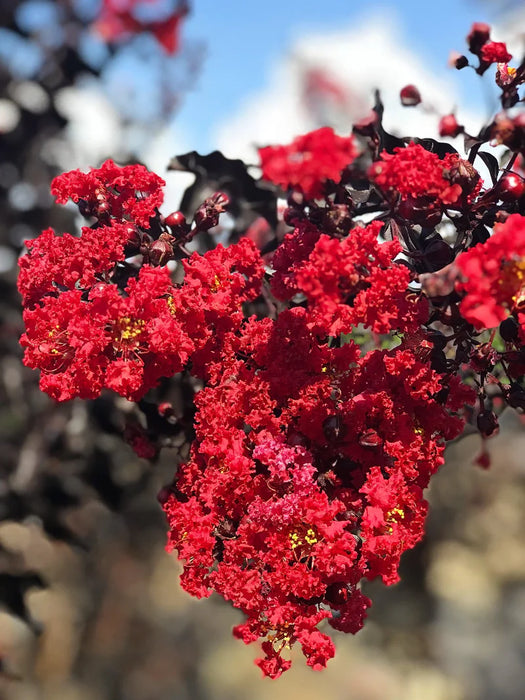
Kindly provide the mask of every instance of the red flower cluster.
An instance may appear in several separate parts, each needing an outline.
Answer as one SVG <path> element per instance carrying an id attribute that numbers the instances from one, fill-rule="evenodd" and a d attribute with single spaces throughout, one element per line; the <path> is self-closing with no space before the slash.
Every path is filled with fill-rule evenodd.
<path id="1" fill-rule="evenodd" d="M 508 51 L 505 43 L 491 41 L 490 36 L 491 29 L 489 25 L 485 23 L 475 22 L 472 26 L 467 38 L 467 42 L 469 47 L 469 51 L 478 57 L 479 64 L 475 71 L 482 76 L 493 63 L 498 63 L 498 72 L 502 73 L 506 73 L 510 70 L 512 73 L 516 73 L 516 69 L 509 69 L 506 64 L 513 58 Z M 455 60 L 455 65 L 459 70 L 469 65 L 468 59 L 464 56 L 458 55 Z M 502 87 L 506 81 L 499 81 L 497 76 L 496 83 Z"/>
<path id="2" fill-rule="evenodd" d="M 339 181 L 342 169 L 353 161 L 358 153 L 352 136 L 342 137 L 335 134 L 332 128 L 324 127 L 298 137 L 289 145 L 268 146 L 259 149 L 263 179 L 276 183 L 285 189 L 289 187 L 299 188 L 307 199 L 323 197 L 324 185 L 327 180 Z"/>
<path id="3" fill-rule="evenodd" d="M 130 220 L 141 226 L 148 227 L 150 218 L 154 216 L 158 207 L 162 204 L 165 181 L 141 165 L 118 166 L 112 160 L 108 160 L 98 169 L 93 169 L 88 173 L 84 173 L 79 170 L 72 171 L 59 176 L 54 179 L 51 186 L 51 192 L 59 204 L 66 204 L 69 199 L 78 204 L 82 214 L 95 216 L 103 220 L 107 218 L 122 220 Z"/>
<path id="4" fill-rule="evenodd" d="M 119 167 L 109 160 L 102 167 L 87 174 L 75 171 L 54 179 L 52 190 L 61 203 L 69 197 L 82 204 L 84 212 L 94 212 L 100 218 L 94 228 L 84 227 L 80 238 L 66 234 L 61 237 L 47 229 L 38 240 L 28 242 L 29 251 L 20 261 L 19 289 L 25 303 L 24 318 L 26 330 L 20 342 L 25 349 L 24 364 L 41 370 L 41 388 L 59 401 L 76 397 L 95 398 L 105 386 L 130 399 L 136 400 L 157 384 L 161 377 L 168 377 L 180 371 L 195 352 L 195 361 L 205 364 L 208 351 L 232 325 L 233 319 L 242 317 L 241 303 L 256 295 L 264 269 L 254 246 L 248 239 L 227 249 L 219 247 L 202 256 L 196 255 L 184 262 L 185 282 L 180 288 L 173 285 L 167 269 L 142 265 L 137 277 L 132 276 L 122 289 L 117 285 L 115 275 L 124 264 L 125 248 L 131 236 L 140 236 L 140 227 L 147 224 L 162 200 L 161 179 L 141 166 Z"/>
<path id="5" fill-rule="evenodd" d="M 507 404 L 525 410 L 525 203 L 519 174 L 510 172 L 518 153 L 525 154 L 522 118 L 502 116 L 483 132 L 465 161 L 452 151 L 442 158 L 419 143 L 384 151 L 394 142 L 381 125 L 381 108 L 354 128 L 363 144 L 362 158 L 344 171 L 344 186 L 331 186 L 358 153 L 352 137 L 342 138 L 326 127 L 297 138 L 289 145 L 260 149 L 263 177 L 290 190 L 283 222 L 276 224 L 277 195 L 220 154 L 188 154 L 201 189 L 211 161 L 214 187 L 223 166 L 228 187 L 235 171 L 240 181 L 208 198 L 189 220 L 186 211 L 160 217 L 163 181 L 141 166 L 118 167 L 111 161 L 87 174 L 76 171 L 55 178 L 51 189 L 61 204 L 72 199 L 93 223 L 77 237 L 46 230 L 21 259 L 19 285 L 25 306 L 24 363 L 41 371 L 41 388 L 58 400 L 96 397 L 105 387 L 133 400 L 182 370 L 198 381 L 199 390 L 187 408 L 190 455 L 160 496 L 170 526 L 169 545 L 184 563 L 181 585 L 197 598 L 217 592 L 245 615 L 233 633 L 247 644 L 260 640 L 264 656 L 256 663 L 273 679 L 291 666 L 285 650 L 298 642 L 311 668 L 322 669 L 334 654 L 334 644 L 319 624 L 354 633 L 362 626 L 370 601 L 361 590 L 361 581 L 380 577 L 387 585 L 397 582 L 401 554 L 421 539 L 427 507 L 423 492 L 443 459 L 444 443 L 461 433 L 466 402 L 483 437 L 496 432 L 497 418 L 484 385 L 498 386 Z M 240 213 L 232 239 L 247 231 L 264 246 L 265 258 L 246 236 L 233 245 L 190 254 L 184 245 L 216 225 L 228 202 L 237 199 L 231 209 Z M 509 171 L 498 179 L 498 162 L 485 152 L 479 154 L 495 181 L 480 197 L 481 178 L 473 165 L 484 133 L 515 152 Z M 138 453 L 149 458 L 159 451 L 154 435 L 132 424 L 125 435 Z M 467 39 L 473 53 L 494 51 L 487 25 L 476 25 Z M 499 324 L 503 343 L 496 347 L 480 333 Z M 174 285 L 166 264 L 182 260 L 182 283 Z M 261 238 L 249 225 L 263 211 L 268 223 Z M 163 397 L 155 418 L 174 418 L 172 406 Z M 450 114 L 442 129 L 450 134 L 461 129 Z M 514 95 L 503 86 L 503 103 L 511 103 Z M 462 384 L 461 372 L 467 367 L 470 385 Z M 502 220 L 491 237 L 488 225 Z M 444 153 L 446 144 L 430 143 Z"/>
<path id="6" fill-rule="evenodd" d="M 458 207 L 464 197 L 469 203 L 476 197 L 481 187 L 481 180 L 470 164 L 453 153 L 446 154 L 445 159 L 440 159 L 438 155 L 423 148 L 420 144 L 411 143 L 404 148 L 396 147 L 393 154 L 383 152 L 380 160 L 373 163 L 369 170 L 369 177 L 391 198 L 396 198 L 399 193 L 402 200 L 424 200 L 442 207 Z M 461 168 L 468 169 L 468 178 L 461 172 Z"/>
<path id="7" fill-rule="evenodd" d="M 394 350 L 362 353 L 351 340 L 337 347 L 329 341 L 364 324 L 381 333 L 414 331 L 428 315 L 428 302 L 407 290 L 411 277 L 408 269 L 391 261 L 399 251 L 398 242 L 378 244 L 379 222 L 365 228 L 356 227 L 343 242 L 323 235 L 312 246 L 313 228 L 300 226 L 285 240 L 286 253 L 274 255 L 279 265 L 272 282 L 287 296 L 303 293 L 307 304 L 283 310 L 275 320 L 250 318 L 222 339 L 219 360 L 208 366 L 207 387 L 197 395 L 196 437 L 189 462 L 182 466 L 164 503 L 171 529 L 170 542 L 185 563 L 181 583 L 188 592 L 201 598 L 216 591 L 244 612 L 248 619 L 233 632 L 247 643 L 262 639 L 263 658 L 258 661 L 265 674 L 275 678 L 291 665 L 282 652 L 298 641 L 311 667 L 321 669 L 334 654 L 333 643 L 317 626 L 325 618 L 337 630 L 356 632 L 361 626 L 370 602 L 359 589 L 360 579 L 381 576 L 387 584 L 397 581 L 400 555 L 422 537 L 426 504 L 422 493 L 431 475 L 442 462 L 443 440 L 455 436 L 463 422 L 451 416 L 471 393 L 431 368 L 427 357 L 431 343 L 422 336 L 417 349 L 405 344 Z"/>
<path id="8" fill-rule="evenodd" d="M 512 55 L 507 50 L 506 44 L 502 42 L 488 42 L 481 47 L 481 57 L 482 61 L 490 64 L 495 63 L 501 63 L 505 64 L 512 60 Z"/>
<path id="9" fill-rule="evenodd" d="M 465 319 L 474 325 L 475 329 L 494 328 L 511 314 L 516 317 L 521 330 L 522 340 L 525 340 L 525 217 L 515 213 L 509 217 L 504 224 L 496 225 L 494 234 L 488 241 L 461 254 L 457 259 L 456 263 L 464 278 L 457 286 L 465 295 L 461 303 L 460 310 Z"/>
<path id="10" fill-rule="evenodd" d="M 140 5 L 151 4 L 157 0 L 103 0 L 101 11 L 94 25 L 95 30 L 108 42 L 114 42 L 138 33 L 150 32 L 169 55 L 177 52 L 180 42 L 179 35 L 181 24 L 188 11 L 188 5 L 184 3 L 165 18 L 154 21 L 141 21 L 135 12 Z"/>

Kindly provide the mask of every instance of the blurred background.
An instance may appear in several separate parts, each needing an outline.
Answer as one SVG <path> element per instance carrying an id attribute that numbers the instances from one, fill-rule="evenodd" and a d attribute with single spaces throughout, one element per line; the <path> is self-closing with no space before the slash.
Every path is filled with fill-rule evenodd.
<path id="1" fill-rule="evenodd" d="M 385 125 L 401 135 L 435 136 L 440 115 L 456 110 L 458 120 L 473 134 L 497 108 L 489 74 L 482 80 L 471 71 L 455 72 L 446 65 L 450 50 L 465 51 L 465 37 L 473 21 L 490 22 L 495 40 L 506 41 L 518 59 L 524 46 L 525 14 L 522 2 L 447 0 L 424 5 L 414 0 L 362 3 L 339 0 L 267 0 L 263 3 L 160 0 L 1 0 L 0 15 L 0 698 L 8 700 L 229 700 L 245 699 L 402 700 L 523 700 L 525 692 L 525 431 L 519 415 L 504 414 L 500 434 L 487 443 L 493 466 L 487 472 L 471 464 L 481 448 L 478 436 L 465 437 L 449 447 L 447 464 L 435 478 L 429 495 L 432 505 L 427 538 L 403 560 L 402 583 L 389 589 L 375 584 L 366 587 L 374 602 L 366 628 L 355 637 L 334 633 L 338 655 L 321 674 L 306 669 L 302 658 L 278 681 L 263 680 L 251 661 L 258 651 L 232 639 L 231 627 L 240 621 L 237 613 L 221 600 L 194 601 L 178 587 L 178 563 L 164 552 L 165 526 L 155 495 L 188 453 L 184 435 L 176 436 L 153 464 L 136 456 L 122 438 L 125 429 L 140 429 L 142 419 L 132 404 L 107 394 L 95 401 L 57 405 L 38 391 L 38 376 L 22 366 L 18 338 L 23 329 L 16 285 L 16 262 L 25 241 L 51 225 L 59 232 L 78 230 L 75 209 L 54 206 L 48 190 L 52 177 L 62 171 L 99 165 L 108 156 L 120 163 L 141 161 L 168 180 L 164 214 L 177 209 L 180 197 L 192 176 L 165 170 L 172 156 L 194 150 L 204 154 L 217 149 L 256 165 L 256 146 L 287 141 L 299 133 L 327 124 L 344 133 L 371 107 L 373 89 L 380 88 L 386 106 Z M 409 82 L 419 86 L 424 103 L 416 109 L 401 108 L 398 91 Z"/>

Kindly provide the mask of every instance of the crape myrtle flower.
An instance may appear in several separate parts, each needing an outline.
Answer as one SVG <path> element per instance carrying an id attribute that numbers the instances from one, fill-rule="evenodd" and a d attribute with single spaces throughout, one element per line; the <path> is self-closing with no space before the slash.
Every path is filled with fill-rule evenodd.
<path id="1" fill-rule="evenodd" d="M 103 0 L 100 13 L 95 22 L 93 27 L 105 41 L 112 43 L 121 41 L 133 35 L 145 32 L 150 32 L 167 54 L 173 54 L 178 51 L 180 44 L 179 34 L 182 22 L 189 10 L 187 2 L 180 2 L 173 12 L 166 17 L 151 21 L 141 21 L 135 11 L 146 0 Z M 155 2 L 157 0 L 149 0 L 150 4 Z M 156 2 L 162 9 L 163 4 Z"/>
<path id="2" fill-rule="evenodd" d="M 25 365 L 41 369 L 41 388 L 57 400 L 68 400 L 77 396 L 81 398 L 95 398 L 105 386 L 130 399 L 137 400 L 163 376 L 170 376 L 180 370 L 194 347 L 183 326 L 172 313 L 173 298 L 178 294 L 171 283 L 167 270 L 143 266 L 138 278 L 129 280 L 125 296 L 121 296 L 116 285 L 100 283 L 92 287 L 86 300 L 79 290 L 66 291 L 56 296 L 45 297 L 43 303 L 23 312 L 26 331 L 19 342 L 26 349 L 24 360 Z"/>
<path id="3" fill-rule="evenodd" d="M 464 279 L 456 286 L 464 295 L 460 305 L 461 315 L 478 330 L 494 328 L 504 321 L 511 315 L 515 317 L 520 327 L 521 338 L 525 340 L 525 217 L 517 214 L 508 217 L 504 224 L 495 225 L 494 234 L 485 242 L 463 253 L 457 258 L 456 263 Z"/>
<path id="4" fill-rule="evenodd" d="M 55 294 L 64 289 L 88 289 L 102 279 L 104 274 L 112 272 L 116 263 L 125 259 L 124 249 L 133 229 L 125 222 L 95 228 L 83 227 L 81 237 L 76 237 L 66 233 L 59 237 L 51 228 L 43 231 L 38 238 L 25 242 L 29 252 L 19 259 L 20 273 L 18 279 L 18 289 L 22 296 L 24 305 L 29 306 L 40 300 L 44 295 Z"/>
<path id="5" fill-rule="evenodd" d="M 288 191 L 288 207 L 279 221 L 276 189 L 249 179 L 256 191 L 244 231 L 236 218 L 232 245 L 197 252 L 215 243 L 206 233 L 232 201 L 231 212 L 247 209 L 230 185 L 214 180 L 211 197 L 191 210 L 160 216 L 163 181 L 140 165 L 120 167 L 110 160 L 88 173 L 74 171 L 55 178 L 52 190 L 60 203 L 73 200 L 90 223 L 78 237 L 46 230 L 21 259 L 19 286 L 23 299 L 26 330 L 21 339 L 25 365 L 40 369 L 42 389 L 55 399 L 95 398 L 106 388 L 136 402 L 163 380 L 184 371 L 198 389 L 185 407 L 190 415 L 188 455 L 159 495 L 169 525 L 168 546 L 182 562 L 181 586 L 196 598 L 219 594 L 243 614 L 233 634 L 244 642 L 260 644 L 259 666 L 264 674 L 275 679 L 290 667 L 289 650 L 297 644 L 311 669 L 323 669 L 335 651 L 328 629 L 354 633 L 362 627 L 371 601 L 361 592 L 362 581 L 380 579 L 389 586 L 399 580 L 400 556 L 423 538 L 427 504 L 423 492 L 444 460 L 445 442 L 459 436 L 469 415 L 484 437 L 497 432 L 497 402 L 484 387 L 500 388 L 500 402 L 523 410 L 525 362 L 525 224 L 522 177 L 516 158 L 523 149 L 523 118 L 503 112 L 476 138 L 465 160 L 437 141 L 406 142 L 387 134 L 382 125 L 382 106 L 379 97 L 373 112 L 354 129 L 366 148 L 359 157 L 352 137 L 338 137 L 327 127 L 296 138 L 290 145 L 260 148 L 263 177 Z M 156 458 L 159 440 L 152 423 L 129 425 L 124 437 L 142 458 Z M 467 37 L 471 51 L 480 57 L 507 58 L 490 40 L 490 27 L 478 23 Z M 147 399 L 152 415 L 174 424 L 180 415 L 163 395 L 156 403 L 154 391 Z M 480 146 L 491 138 L 514 151 L 504 167 Z M 440 131 L 452 136 L 463 130 L 452 115 L 443 118 Z M 482 159 L 492 178 L 482 194 L 476 158 Z M 253 215 L 264 218 L 264 237 L 249 233 Z M 513 74 L 500 69 L 502 85 Z M 192 239 L 198 249 L 192 253 L 184 246 Z M 174 283 L 167 262 L 178 267 Z"/>
<path id="6" fill-rule="evenodd" d="M 52 181 L 51 192 L 59 204 L 66 204 L 69 199 L 79 204 L 80 212 L 87 216 L 93 216 L 103 220 L 110 218 L 118 221 L 131 220 L 144 227 L 148 227 L 151 217 L 155 216 L 156 211 L 163 201 L 164 180 L 141 165 L 118 166 L 111 160 L 106 160 L 99 169 L 93 169 L 88 173 L 77 170 L 60 175 Z"/>
<path id="7" fill-rule="evenodd" d="M 480 56 L 482 61 L 489 64 L 498 63 L 506 64 L 512 59 L 512 55 L 507 50 L 506 44 L 502 42 L 487 42 L 481 49 Z"/>
<path id="8" fill-rule="evenodd" d="M 377 237 L 383 225 L 376 221 L 365 227 L 356 226 L 344 240 L 332 239 L 322 234 L 308 258 L 295 272 L 296 285 L 307 297 L 315 323 L 329 335 L 350 332 L 352 326 L 363 324 L 377 333 L 387 333 L 394 328 L 402 332 L 414 329 L 420 325 L 428 310 L 425 300 L 410 294 L 407 290 L 412 274 L 405 266 L 396 264 L 393 260 L 402 248 L 397 240 L 380 244 Z"/>
<path id="9" fill-rule="evenodd" d="M 481 188 L 481 179 L 471 164 L 460 158 L 457 154 L 449 153 L 442 159 L 437 155 L 412 142 L 404 148 L 396 147 L 393 153 L 382 152 L 381 159 L 370 165 L 369 176 L 388 197 L 394 198 L 400 195 L 401 200 L 431 201 L 441 208 L 450 207 L 454 208 L 473 201 Z"/>
<path id="10" fill-rule="evenodd" d="M 223 339 L 224 362 L 216 362 L 209 383 L 197 396 L 196 435 L 189 461 L 181 467 L 163 504 L 170 524 L 169 547 L 177 550 L 185 568 L 180 581 L 187 591 L 201 598 L 216 591 L 244 613 L 247 619 L 233 633 L 247 643 L 260 640 L 264 656 L 257 662 L 265 674 L 276 678 L 290 666 L 286 651 L 298 642 L 311 668 L 323 668 L 334 653 L 333 643 L 317 626 L 325 619 L 336 629 L 355 632 L 362 626 L 370 602 L 359 590 L 360 579 L 381 576 L 386 583 L 396 582 L 400 554 L 422 538 L 426 505 L 421 492 L 443 460 L 443 440 L 459 433 L 463 421 L 452 416 L 471 395 L 469 390 L 432 370 L 421 348 L 370 352 L 361 358 L 358 346 L 349 341 L 340 347 L 330 347 L 314 322 L 315 304 L 283 310 L 275 320 L 251 318 Z M 386 262 L 390 244 L 377 244 L 377 226 L 370 226 L 362 261 L 373 251 Z M 445 387 L 449 390 L 444 404 L 438 397 Z"/>
<path id="11" fill-rule="evenodd" d="M 280 186 L 284 189 L 295 188 L 302 192 L 307 199 L 314 199 L 323 196 L 325 182 L 329 180 L 339 182 L 343 168 L 352 162 L 357 155 L 357 149 L 352 136 L 345 137 L 337 136 L 332 128 L 323 127 L 294 139 L 291 144 L 284 146 L 268 146 L 259 148 L 263 178 Z"/>

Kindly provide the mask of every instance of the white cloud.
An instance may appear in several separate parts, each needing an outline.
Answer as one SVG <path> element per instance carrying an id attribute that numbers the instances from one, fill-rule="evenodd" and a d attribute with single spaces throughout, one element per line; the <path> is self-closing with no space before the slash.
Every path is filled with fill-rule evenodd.
<path id="1" fill-rule="evenodd" d="M 251 162 L 256 162 L 255 146 L 276 143 L 285 143 L 295 136 L 318 126 L 305 106 L 302 96 L 305 69 L 318 67 L 351 94 L 350 105 L 344 120 L 341 114 L 333 115 L 336 128 L 341 133 L 350 130 L 352 122 L 372 107 L 374 87 L 380 89 L 385 107 L 384 123 L 386 128 L 401 135 L 437 136 L 438 115 L 446 114 L 458 106 L 458 120 L 474 133 L 481 126 L 482 118 L 462 108 L 452 79 L 444 65 L 442 75 L 436 76 L 435 71 L 425 65 L 421 57 L 406 47 L 394 19 L 384 14 L 372 16 L 357 26 L 347 29 L 304 36 L 298 40 L 287 55 L 272 68 L 266 89 L 248 98 L 239 110 L 217 127 L 213 140 L 226 155 L 245 158 Z M 412 83 L 418 87 L 425 103 L 416 108 L 401 107 L 398 91 L 404 86 Z M 458 138 L 454 144 L 458 149 L 461 145 Z"/>

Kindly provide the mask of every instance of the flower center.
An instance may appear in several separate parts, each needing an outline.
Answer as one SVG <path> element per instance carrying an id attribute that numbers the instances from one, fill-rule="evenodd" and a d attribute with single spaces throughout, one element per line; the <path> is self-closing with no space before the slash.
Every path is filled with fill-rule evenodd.
<path id="1" fill-rule="evenodd" d="M 124 345 L 130 346 L 134 345 L 138 345 L 137 339 L 143 331 L 146 322 L 142 320 L 133 320 L 129 317 L 122 317 L 116 322 L 115 330 L 116 340 Z"/>
<path id="2" fill-rule="evenodd" d="M 289 538 L 292 550 L 302 547 L 311 547 L 318 542 L 317 533 L 310 527 L 302 527 L 301 529 L 297 529 L 289 533 Z"/>

